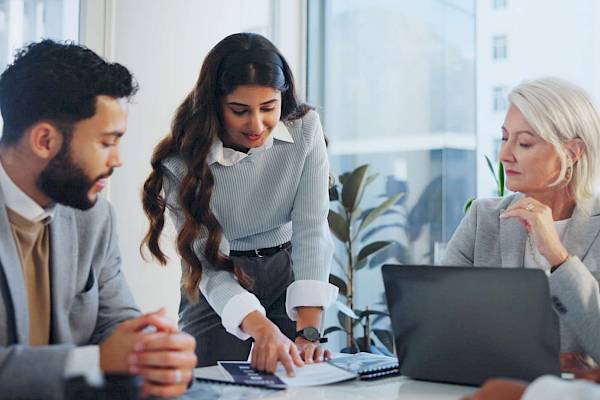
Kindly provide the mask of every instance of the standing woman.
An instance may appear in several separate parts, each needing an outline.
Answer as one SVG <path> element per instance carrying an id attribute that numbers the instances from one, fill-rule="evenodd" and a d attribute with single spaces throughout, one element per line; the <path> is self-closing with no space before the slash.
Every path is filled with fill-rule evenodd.
<path id="1" fill-rule="evenodd" d="M 502 129 L 502 144 L 500 150 L 500 159 L 506 172 L 506 185 L 514 194 L 504 198 L 476 200 L 450 241 L 442 264 L 459 266 L 535 268 L 547 271 L 553 306 L 559 317 L 561 333 L 561 351 L 587 355 L 600 363 L 600 297 L 598 281 L 600 277 L 600 197 L 596 196 L 600 142 L 600 116 L 584 91 L 571 83 L 554 78 L 546 78 L 520 84 L 509 95 L 510 105 Z M 510 297 L 510 287 L 505 292 Z"/>
<path id="2" fill-rule="evenodd" d="M 158 243 L 164 224 L 164 212 L 168 209 L 178 231 L 177 248 L 182 258 L 182 297 L 179 322 L 181 329 L 196 338 L 199 366 L 215 365 L 218 360 L 247 360 L 253 340 L 252 365 L 258 369 L 273 372 L 279 360 L 292 375 L 294 366 L 321 360 L 329 354 L 320 347 L 320 333 L 323 310 L 335 300 L 338 289 L 328 283 L 333 247 L 328 228 L 328 163 L 323 133 L 317 113 L 298 101 L 290 68 L 276 47 L 264 37 L 256 34 L 242 33 L 226 37 L 210 51 L 204 62 L 196 85 L 176 111 L 170 134 L 156 146 L 152 159 L 152 172 L 144 184 L 143 202 L 150 226 L 143 243 L 163 265 L 167 260 Z"/>

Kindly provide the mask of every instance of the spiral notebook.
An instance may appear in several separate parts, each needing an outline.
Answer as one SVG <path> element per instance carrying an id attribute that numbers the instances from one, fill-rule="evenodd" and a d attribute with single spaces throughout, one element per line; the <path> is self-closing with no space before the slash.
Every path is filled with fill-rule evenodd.
<path id="1" fill-rule="evenodd" d="M 339 357 L 329 360 L 329 363 L 341 368 L 357 374 L 361 380 L 375 379 L 381 377 L 399 374 L 399 363 L 397 358 L 382 355 L 378 355 L 364 352 L 360 352 L 355 354 L 347 356 Z"/>

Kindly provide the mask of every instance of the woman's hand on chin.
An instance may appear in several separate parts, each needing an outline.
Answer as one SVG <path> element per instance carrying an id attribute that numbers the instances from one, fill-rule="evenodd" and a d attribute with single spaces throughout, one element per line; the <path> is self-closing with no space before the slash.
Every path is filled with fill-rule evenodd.
<path id="1" fill-rule="evenodd" d="M 536 247 L 540 254 L 545 257 L 552 267 L 557 267 L 566 261 L 569 256 L 568 252 L 561 241 L 555 227 L 551 208 L 531 197 L 524 197 L 513 204 L 500 215 L 501 219 L 516 218 L 525 226 L 531 237 L 532 245 Z"/>

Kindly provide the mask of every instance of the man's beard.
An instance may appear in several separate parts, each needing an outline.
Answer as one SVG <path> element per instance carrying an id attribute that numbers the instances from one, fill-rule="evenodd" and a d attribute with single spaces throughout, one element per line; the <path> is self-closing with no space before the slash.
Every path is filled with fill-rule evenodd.
<path id="1" fill-rule="evenodd" d="M 112 174 L 113 168 L 107 173 L 94 179 L 90 179 L 79 165 L 74 162 L 70 156 L 70 147 L 69 143 L 64 143 L 62 148 L 59 152 L 48 164 L 41 173 L 37 180 L 37 185 L 40 190 L 55 202 L 67 206 L 82 210 L 90 209 L 97 202 L 97 197 L 91 201 L 88 194 L 97 181 L 108 177 Z"/>

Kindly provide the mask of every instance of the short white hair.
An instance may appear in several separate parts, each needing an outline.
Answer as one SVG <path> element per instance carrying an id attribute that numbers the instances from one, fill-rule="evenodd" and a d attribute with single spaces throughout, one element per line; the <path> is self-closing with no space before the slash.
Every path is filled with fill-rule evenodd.
<path id="1" fill-rule="evenodd" d="M 583 89 L 576 85 L 563 79 L 548 77 L 525 82 L 515 87 L 509 95 L 509 100 L 521 113 L 537 134 L 554 146 L 560 156 L 561 164 L 560 174 L 555 182 L 551 186 L 561 184 L 567 177 L 569 167 L 568 152 L 565 143 L 574 139 L 580 139 L 585 147 L 580 157 L 574 165 L 568 187 L 569 192 L 578 205 L 592 198 L 595 192 L 600 148 L 600 117 L 589 96 Z"/>

